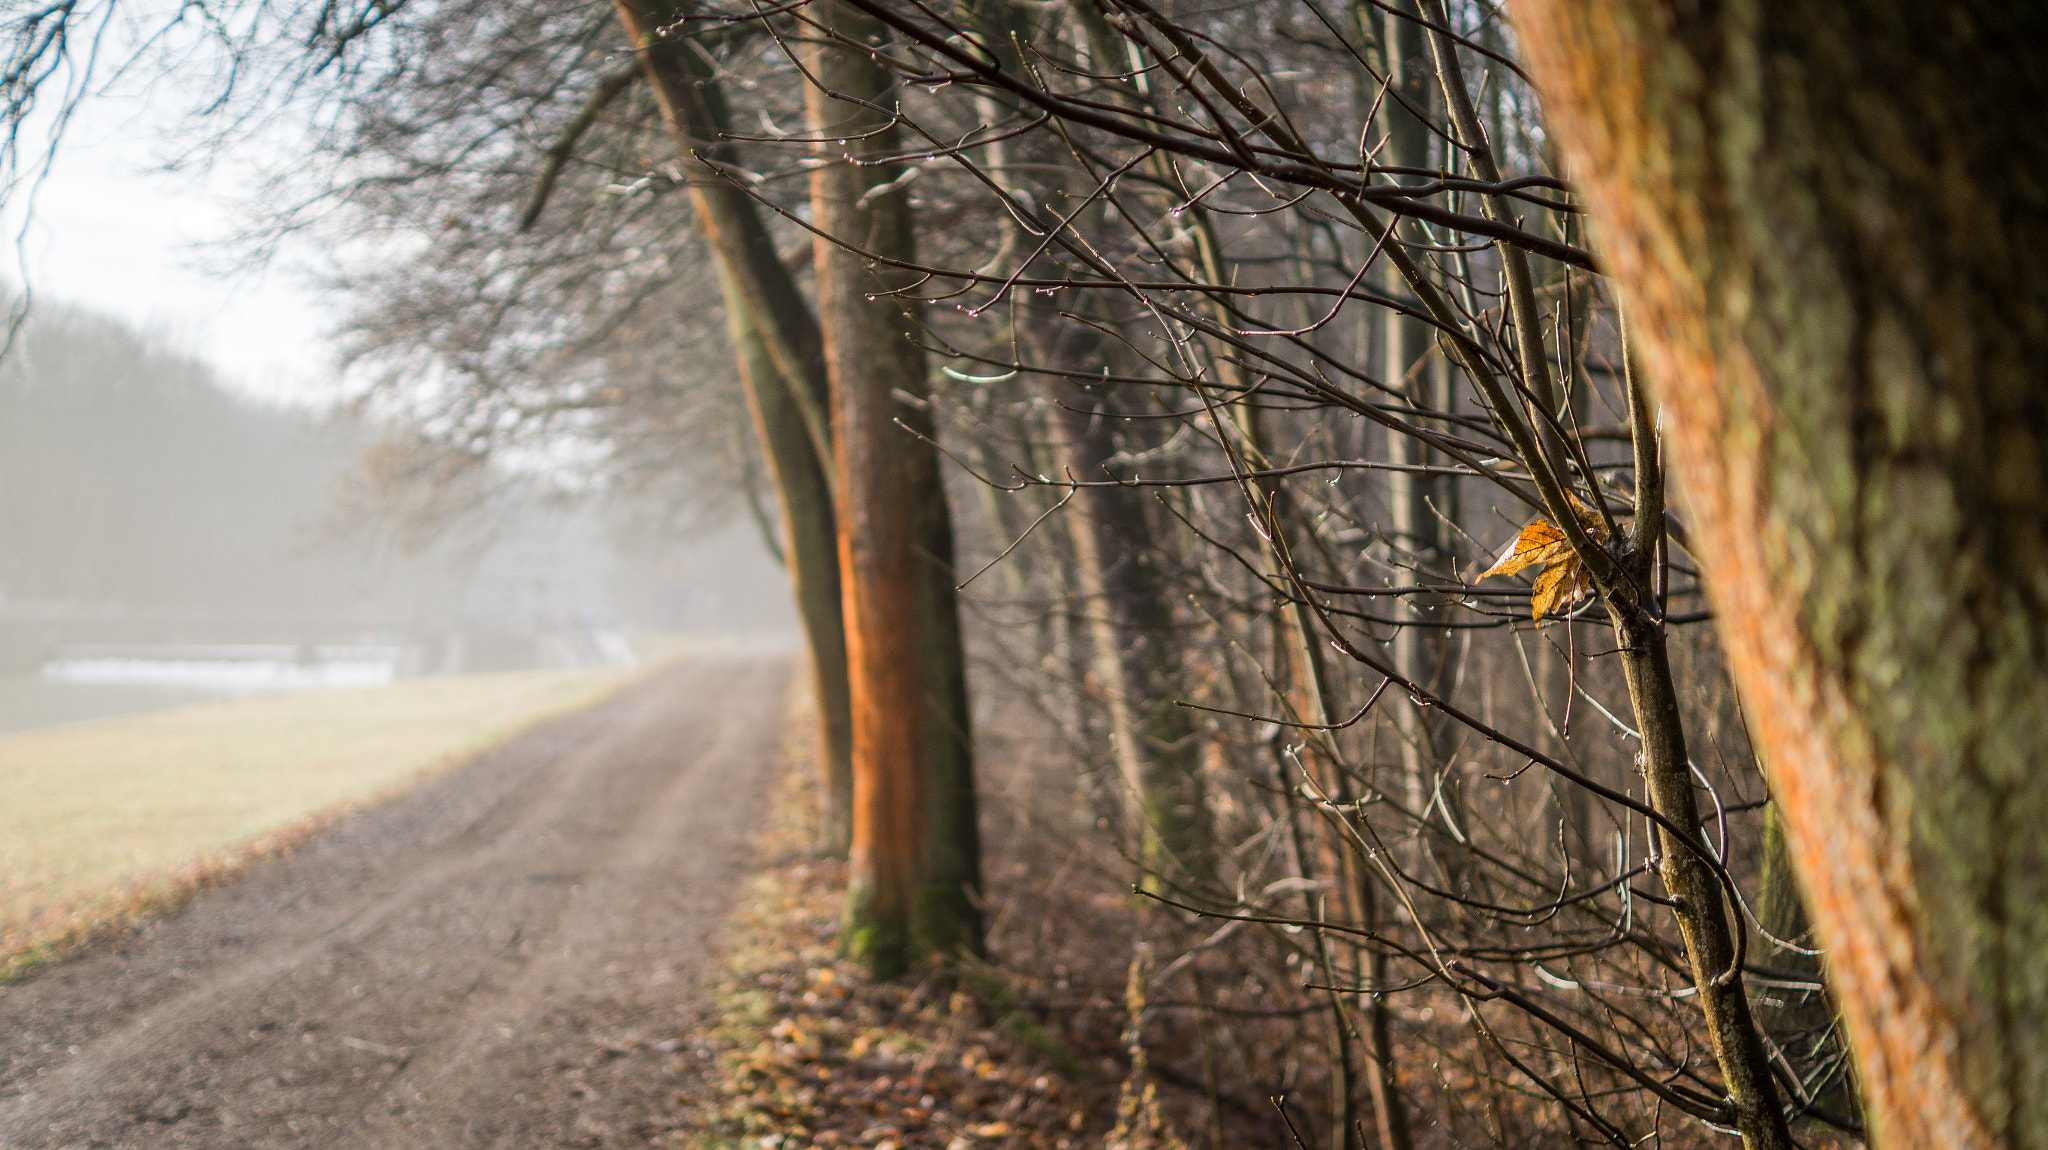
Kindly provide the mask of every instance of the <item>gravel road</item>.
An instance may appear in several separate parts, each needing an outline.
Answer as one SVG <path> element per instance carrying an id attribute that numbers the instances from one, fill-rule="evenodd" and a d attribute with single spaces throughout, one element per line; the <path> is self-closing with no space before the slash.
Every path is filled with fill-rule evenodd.
<path id="1" fill-rule="evenodd" d="M 789 661 L 779 653 L 703 656 L 638 684 L 597 708 L 551 722 L 402 799 L 367 812 L 128 938 L 0 990 L 0 1147 L 421 1148 L 647 1147 L 675 1122 L 680 1106 L 677 1069 L 706 1018 L 707 946 L 745 863 L 746 837 L 777 764 Z"/>

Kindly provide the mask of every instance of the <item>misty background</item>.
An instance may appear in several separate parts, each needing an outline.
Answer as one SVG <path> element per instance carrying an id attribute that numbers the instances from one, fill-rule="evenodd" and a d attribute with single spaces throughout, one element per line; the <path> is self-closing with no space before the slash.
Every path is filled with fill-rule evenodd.
<path id="1" fill-rule="evenodd" d="M 411 676 L 629 663 L 678 633 L 783 636 L 792 628 L 785 581 L 745 516 L 708 519 L 621 493 L 554 491 L 543 476 L 487 469 L 467 499 L 437 505 L 441 522 L 422 522 L 419 507 L 387 507 L 375 463 L 393 448 L 378 428 L 345 414 L 255 399 L 162 336 L 144 333 L 128 322 L 41 299 L 0 367 L 0 732 L 255 691 L 365 685 Z"/>

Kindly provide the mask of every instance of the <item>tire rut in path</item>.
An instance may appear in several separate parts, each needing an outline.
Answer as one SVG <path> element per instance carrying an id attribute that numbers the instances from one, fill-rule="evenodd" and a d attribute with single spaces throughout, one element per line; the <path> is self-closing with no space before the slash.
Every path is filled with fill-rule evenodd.
<path id="1" fill-rule="evenodd" d="M 671 1056 L 657 1047 L 703 1023 L 710 970 L 705 951 L 744 865 L 747 835 L 779 756 L 789 660 L 777 654 L 704 656 L 638 684 L 594 709 L 552 721 L 401 799 L 353 817 L 286 857 L 262 863 L 176 916 L 0 992 L 0 1149 L 144 1146 L 430 1149 L 648 1146 L 677 1114 Z"/>

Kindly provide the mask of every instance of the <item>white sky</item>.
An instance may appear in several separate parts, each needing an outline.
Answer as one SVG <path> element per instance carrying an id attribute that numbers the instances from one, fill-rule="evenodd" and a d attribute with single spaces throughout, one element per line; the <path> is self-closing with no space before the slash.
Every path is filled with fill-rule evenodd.
<path id="1" fill-rule="evenodd" d="M 0 209 L 7 280 L 26 278 L 39 298 L 78 304 L 169 335 L 179 349 L 215 365 L 224 381 L 258 397 L 314 402 L 332 379 L 332 348 L 324 334 L 339 317 L 302 274 L 311 253 L 286 247 L 275 267 L 233 270 L 225 252 L 202 247 L 229 237 L 236 227 L 235 178 L 226 172 L 165 173 L 159 168 L 182 154 L 175 95 L 160 83 L 153 92 L 119 92 L 91 97 L 75 116 L 39 193 L 25 231 L 19 202 Z"/>

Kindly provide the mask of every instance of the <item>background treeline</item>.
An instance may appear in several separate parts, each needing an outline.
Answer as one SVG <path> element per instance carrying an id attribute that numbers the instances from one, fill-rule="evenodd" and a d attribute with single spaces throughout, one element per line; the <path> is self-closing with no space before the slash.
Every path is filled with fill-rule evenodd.
<path id="1" fill-rule="evenodd" d="M 540 614 L 592 612 L 649 626 L 781 627 L 787 615 L 758 586 L 763 563 L 746 530 L 678 532 L 706 516 L 643 500 L 605 513 L 512 471 L 441 466 L 433 499 L 409 496 L 420 462 L 409 432 L 347 413 L 265 404 L 227 390 L 208 367 L 122 322 L 58 304 L 40 303 L 0 372 L 0 594 L 19 631 L 95 641 L 277 641 L 297 635 L 334 642 L 355 633 L 396 642 L 451 628 L 524 629 Z M 18 654 L 31 661 L 49 652 L 32 642 Z M 458 525 L 445 520 L 452 503 L 467 509 Z M 420 516 L 440 514 L 429 534 Z"/>
<path id="2" fill-rule="evenodd" d="M 351 565 L 320 554 L 315 517 L 363 446 L 342 426 L 322 426 L 307 415 L 257 407 L 222 390 L 205 367 L 108 319 L 48 306 L 22 334 L 19 350 L 0 371 L 6 419 L 0 421 L 0 530 L 0 585 L 9 597 L 117 605 L 144 612 L 295 614 L 322 605 L 349 613 L 392 609 Z"/>

